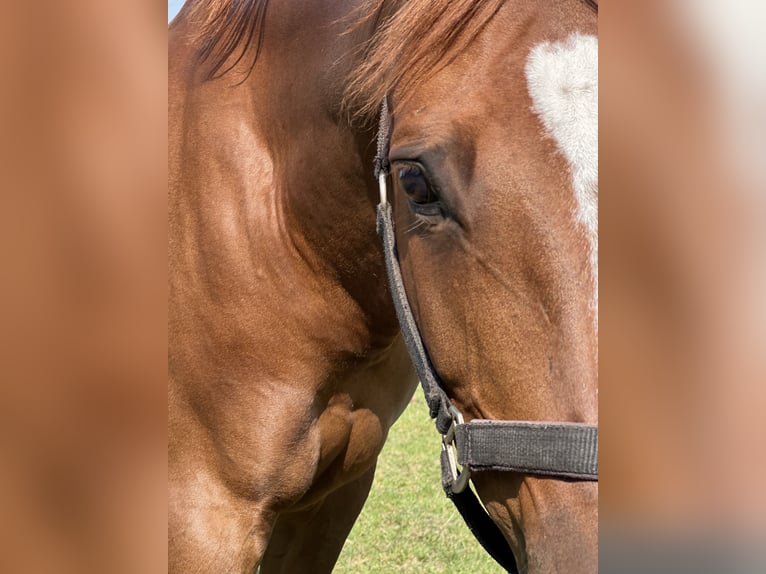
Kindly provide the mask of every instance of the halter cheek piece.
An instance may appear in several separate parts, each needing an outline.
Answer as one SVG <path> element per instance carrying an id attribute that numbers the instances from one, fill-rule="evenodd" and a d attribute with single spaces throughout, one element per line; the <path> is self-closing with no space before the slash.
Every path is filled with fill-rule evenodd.
<path id="1" fill-rule="evenodd" d="M 457 507 L 469 528 L 488 553 L 509 572 L 518 572 L 515 559 L 502 533 L 488 515 L 468 485 L 472 471 L 505 471 L 583 481 L 598 481 L 598 430 L 596 426 L 575 423 L 486 420 L 478 419 L 465 423 L 461 414 L 447 396 L 425 348 L 407 298 L 398 261 L 391 207 L 387 200 L 386 180 L 390 170 L 388 156 L 390 140 L 390 116 L 385 98 L 381 108 L 374 172 L 380 186 L 380 202 L 377 208 L 377 230 L 383 245 L 389 285 L 404 339 L 424 392 L 431 416 L 442 436 L 442 484 L 446 494 Z"/>

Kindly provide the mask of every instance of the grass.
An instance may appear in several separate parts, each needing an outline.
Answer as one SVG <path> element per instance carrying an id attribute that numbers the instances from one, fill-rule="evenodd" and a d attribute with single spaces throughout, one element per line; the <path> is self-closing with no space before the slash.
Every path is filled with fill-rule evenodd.
<path id="1" fill-rule="evenodd" d="M 374 483 L 367 502 L 346 543 L 334 571 L 335 574 L 387 574 L 394 573 L 441 574 L 447 572 L 458 574 L 500 574 L 504 572 L 481 547 L 468 530 L 457 511 L 445 496 L 441 488 L 439 463 L 440 443 L 439 437 L 429 416 L 421 393 L 417 392 L 410 404 L 391 430 L 387 443 L 380 457 Z"/>

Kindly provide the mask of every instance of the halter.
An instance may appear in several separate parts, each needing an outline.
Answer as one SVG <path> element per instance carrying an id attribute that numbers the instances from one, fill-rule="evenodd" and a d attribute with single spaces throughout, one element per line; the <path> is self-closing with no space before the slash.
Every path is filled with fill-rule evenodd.
<path id="1" fill-rule="evenodd" d="M 489 516 L 468 484 L 472 471 L 504 471 L 585 481 L 598 481 L 598 428 L 592 425 L 564 422 L 537 422 L 476 419 L 465 423 L 461 414 L 448 398 L 438 374 L 434 369 L 409 305 L 398 259 L 391 206 L 387 199 L 387 177 L 391 171 L 388 156 L 390 141 L 390 117 L 386 98 L 381 107 L 375 163 L 375 175 L 379 182 L 380 202 L 377 208 L 377 231 L 382 241 L 390 289 L 405 342 L 425 395 L 431 417 L 442 436 L 441 471 L 444 491 L 457 507 L 470 530 L 490 555 L 509 572 L 518 573 L 515 558 L 502 533 Z"/>

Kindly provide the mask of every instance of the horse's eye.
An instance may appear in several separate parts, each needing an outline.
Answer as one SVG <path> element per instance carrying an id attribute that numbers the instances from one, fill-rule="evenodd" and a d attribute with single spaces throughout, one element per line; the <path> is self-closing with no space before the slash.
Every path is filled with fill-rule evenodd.
<path id="1" fill-rule="evenodd" d="M 433 191 L 420 166 L 413 164 L 409 164 L 398 169 L 397 173 L 400 185 L 411 201 L 417 204 L 425 204 L 433 202 L 438 199 L 437 195 Z"/>

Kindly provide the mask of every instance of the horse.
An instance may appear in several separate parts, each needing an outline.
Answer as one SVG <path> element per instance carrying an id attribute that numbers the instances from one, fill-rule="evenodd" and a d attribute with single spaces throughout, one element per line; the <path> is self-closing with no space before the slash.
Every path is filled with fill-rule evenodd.
<path id="1" fill-rule="evenodd" d="M 169 27 L 168 354 L 169 572 L 330 572 L 371 487 L 377 458 L 391 426 L 409 402 L 417 383 L 395 311 L 374 219 L 379 190 L 372 171 L 380 102 L 389 103 L 388 182 L 402 279 L 427 352 L 452 402 L 465 418 L 597 423 L 597 6 L 583 0 L 342 0 L 322 3 L 299 0 L 189 0 Z M 594 572 L 597 567 L 597 483 L 489 470 L 472 474 L 474 488 L 511 548 L 521 572 Z"/>

